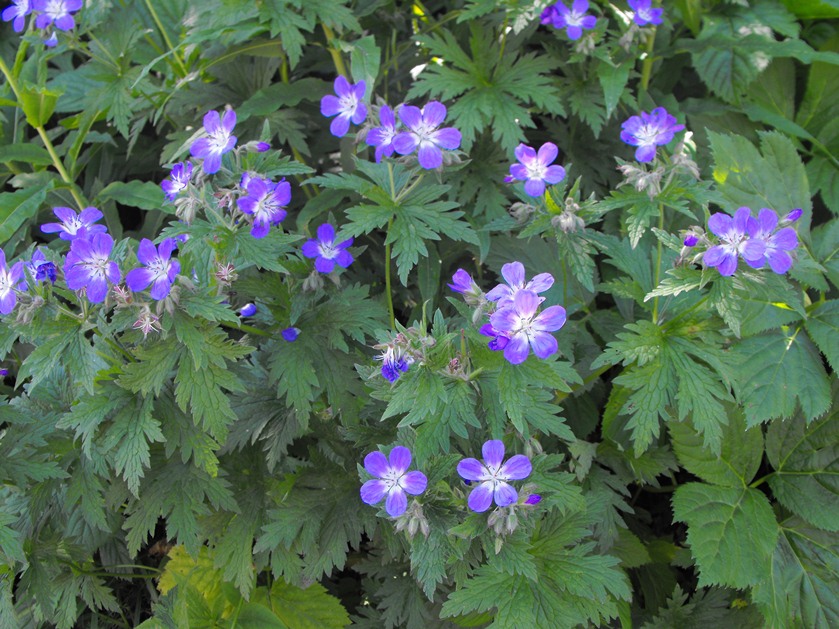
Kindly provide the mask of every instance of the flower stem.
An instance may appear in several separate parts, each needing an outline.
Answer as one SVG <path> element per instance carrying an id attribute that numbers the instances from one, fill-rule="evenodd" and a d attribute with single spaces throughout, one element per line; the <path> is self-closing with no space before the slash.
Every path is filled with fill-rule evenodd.
<path id="1" fill-rule="evenodd" d="M 391 245 L 387 240 L 393 222 L 393 218 L 391 218 L 388 224 L 388 228 L 386 237 L 385 252 L 385 277 L 387 301 L 389 314 L 390 324 L 391 329 L 395 329 L 395 315 L 391 287 Z"/>
<path id="2" fill-rule="evenodd" d="M 645 51 L 645 56 L 642 67 L 641 86 L 642 91 L 646 94 L 651 77 L 652 68 L 654 61 L 653 53 L 656 34 L 656 28 L 654 25 L 647 37 Z"/>
<path id="3" fill-rule="evenodd" d="M 167 46 L 172 52 L 175 60 L 180 68 L 182 78 L 188 74 L 188 70 L 179 55 L 168 35 L 151 1 L 149 0 L 145 0 L 145 3 Z"/>
<path id="4" fill-rule="evenodd" d="M 654 286 L 656 289 L 659 285 L 661 272 L 661 265 L 663 248 L 661 239 L 657 238 L 657 258 L 655 270 L 655 277 Z M 658 323 L 658 315 L 659 297 L 655 296 L 653 303 L 652 322 L 657 325 Z M 664 207 L 662 203 L 659 207 L 659 218 L 658 227 L 661 232 L 664 228 Z"/>
<path id="5" fill-rule="evenodd" d="M 340 52 L 334 44 L 335 40 L 335 35 L 331 28 L 325 24 L 321 23 L 322 28 L 327 40 L 328 50 L 333 60 L 336 69 L 339 75 L 349 78 L 349 75 Z"/>

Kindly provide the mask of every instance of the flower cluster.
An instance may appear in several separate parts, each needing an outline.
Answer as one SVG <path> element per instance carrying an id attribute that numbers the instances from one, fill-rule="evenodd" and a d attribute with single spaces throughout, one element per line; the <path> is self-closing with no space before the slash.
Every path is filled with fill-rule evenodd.
<path id="1" fill-rule="evenodd" d="M 512 456 L 505 462 L 505 447 L 501 440 L 488 440 L 482 446 L 483 462 L 471 457 L 462 459 L 457 466 L 457 473 L 469 484 L 477 484 L 471 491 L 467 501 L 469 509 L 478 513 L 486 512 L 494 502 L 499 507 L 508 507 L 519 502 L 518 492 L 509 482 L 521 480 L 531 475 L 532 465 L 528 457 L 520 454 Z M 400 517 L 407 509 L 407 494 L 420 495 L 427 489 L 427 477 L 420 471 L 408 471 L 412 458 L 410 450 L 402 446 L 395 446 L 388 457 L 377 451 L 372 452 L 364 458 L 364 469 L 374 478 L 365 482 L 360 491 L 362 501 L 370 505 L 375 505 L 385 499 L 385 511 L 392 517 Z M 537 493 L 527 497 L 523 504 L 535 505 L 542 499 Z"/>
<path id="2" fill-rule="evenodd" d="M 652 162 L 656 155 L 656 147 L 665 145 L 672 141 L 676 133 L 685 129 L 684 125 L 678 124 L 677 119 L 668 113 L 664 107 L 658 107 L 649 113 L 641 112 L 640 116 L 632 116 L 622 124 L 621 140 L 627 144 L 638 147 L 635 153 L 635 158 L 640 162 Z"/>
<path id="3" fill-rule="evenodd" d="M 35 15 L 35 27 L 44 30 L 46 36 L 45 41 L 46 46 L 55 46 L 57 42 L 57 33 L 52 28 L 65 32 L 73 29 L 76 24 L 73 14 L 81 9 L 84 4 L 83 0 L 13 0 L 13 4 L 2 10 L 2 21 L 12 22 L 13 30 L 18 33 L 23 32 L 26 26 L 26 16 Z"/>
<path id="4" fill-rule="evenodd" d="M 580 39 L 584 30 L 594 29 L 596 25 L 596 17 L 588 14 L 589 4 L 588 0 L 573 0 L 571 10 L 560 0 L 544 9 L 541 15 L 541 24 L 550 25 L 557 29 L 565 29 L 568 37 L 573 41 Z"/>
<path id="5" fill-rule="evenodd" d="M 566 175 L 565 169 L 558 165 L 552 165 L 558 154 L 557 146 L 551 142 L 547 142 L 540 147 L 538 152 L 528 145 L 520 144 L 515 150 L 515 155 L 519 163 L 510 165 L 510 178 L 514 180 L 525 181 L 524 188 L 525 193 L 532 197 L 541 197 L 545 192 L 547 184 L 553 185 L 562 181 Z"/>

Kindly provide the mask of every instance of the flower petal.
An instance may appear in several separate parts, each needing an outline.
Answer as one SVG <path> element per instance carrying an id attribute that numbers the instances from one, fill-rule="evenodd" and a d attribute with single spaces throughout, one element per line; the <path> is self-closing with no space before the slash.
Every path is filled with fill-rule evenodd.
<path id="1" fill-rule="evenodd" d="M 311 239 L 304 243 L 301 248 L 301 251 L 305 257 L 310 258 L 314 258 L 320 256 L 319 244 L 315 239 Z"/>
<path id="2" fill-rule="evenodd" d="M 564 179 L 566 175 L 566 171 L 562 166 L 556 165 L 552 165 L 547 168 L 544 178 L 545 182 L 552 185 L 560 182 Z"/>
<path id="3" fill-rule="evenodd" d="M 546 186 L 543 179 L 538 179 L 528 178 L 524 186 L 524 190 L 527 195 L 536 198 L 540 197 L 544 194 Z"/>
<path id="4" fill-rule="evenodd" d="M 326 95 L 321 99 L 320 110 L 322 115 L 326 117 L 331 117 L 341 113 L 341 107 L 339 99 L 333 95 Z"/>
<path id="5" fill-rule="evenodd" d="M 544 310 L 534 319 L 533 326 L 535 330 L 550 332 L 556 331 L 562 328 L 566 321 L 567 314 L 564 307 L 557 305 L 548 307 Z"/>
<path id="6" fill-rule="evenodd" d="M 486 511 L 491 506 L 493 498 L 493 482 L 483 482 L 472 490 L 468 498 L 468 506 L 472 511 L 480 513 Z"/>
<path id="7" fill-rule="evenodd" d="M 438 127 L 445 120 L 447 113 L 446 107 L 441 103 L 437 101 L 430 101 L 425 106 L 422 111 L 423 122 L 430 127 Z"/>
<path id="8" fill-rule="evenodd" d="M 392 517 L 397 517 L 403 514 L 407 508 L 407 497 L 405 492 L 400 486 L 394 486 L 388 493 L 385 506 L 386 512 Z"/>
<path id="9" fill-rule="evenodd" d="M 795 249 L 798 245 L 798 239 L 796 231 L 789 226 L 778 231 L 771 239 L 772 244 L 776 247 L 783 250 L 790 250 Z"/>
<path id="10" fill-rule="evenodd" d="M 330 133 L 336 137 L 343 137 L 349 131 L 350 121 L 349 117 L 343 114 L 341 114 L 334 118 L 330 126 Z"/>
<path id="11" fill-rule="evenodd" d="M 433 170 L 441 167 L 443 162 L 443 157 L 441 149 L 429 142 L 422 142 L 418 152 L 418 159 L 420 166 L 427 170 Z"/>
<path id="12" fill-rule="evenodd" d="M 396 446 L 390 451 L 389 460 L 391 470 L 399 474 L 404 474 L 410 465 L 412 459 L 410 450 L 403 446 Z"/>
<path id="13" fill-rule="evenodd" d="M 550 142 L 545 142 L 540 148 L 538 152 L 538 159 L 543 165 L 547 166 L 553 163 L 558 155 L 558 149 L 556 145 Z"/>
<path id="14" fill-rule="evenodd" d="M 457 472 L 464 479 L 472 481 L 479 481 L 485 478 L 487 474 L 486 468 L 481 462 L 474 458 L 467 458 L 460 461 L 457 466 Z"/>
<path id="15" fill-rule="evenodd" d="M 499 481 L 496 486 L 494 493 L 494 499 L 496 504 L 500 507 L 508 506 L 517 502 L 518 496 L 516 489 L 505 482 Z"/>
<path id="16" fill-rule="evenodd" d="M 367 472 L 373 476 L 380 477 L 384 476 L 389 470 L 389 466 L 388 461 L 384 454 L 378 451 L 374 451 L 367 455 L 364 460 L 364 467 Z"/>
<path id="17" fill-rule="evenodd" d="M 410 132 L 402 132 L 395 136 L 392 142 L 395 151 L 401 155 L 408 155 L 414 152 L 417 148 L 418 142 L 416 135 Z"/>
<path id="18" fill-rule="evenodd" d="M 526 284 L 525 289 L 538 293 L 541 293 L 549 289 L 554 283 L 554 277 L 549 273 L 539 273 L 531 281 Z"/>
<path id="19" fill-rule="evenodd" d="M 525 362 L 529 354 L 530 348 L 526 334 L 520 333 L 512 337 L 504 348 L 504 356 L 507 361 L 515 365 Z"/>
<path id="20" fill-rule="evenodd" d="M 423 119 L 421 110 L 414 106 L 404 105 L 398 109 L 398 113 L 399 117 L 402 121 L 409 129 L 413 129 L 422 124 Z"/>
<path id="21" fill-rule="evenodd" d="M 462 133 L 457 129 L 452 127 L 448 127 L 436 131 L 431 137 L 432 141 L 440 147 L 449 150 L 454 150 L 459 148 L 462 140 Z"/>
<path id="22" fill-rule="evenodd" d="M 387 491 L 387 485 L 384 481 L 375 479 L 365 482 L 360 489 L 361 500 L 368 505 L 374 505 L 380 502 L 384 498 Z"/>
<path id="23" fill-rule="evenodd" d="M 504 265 L 503 264 L 501 271 L 502 276 L 509 285 L 511 287 L 520 288 L 525 286 L 525 270 L 524 266 L 521 262 L 515 261 Z"/>
<path id="24" fill-rule="evenodd" d="M 482 447 L 482 451 L 483 459 L 487 467 L 490 467 L 496 470 L 500 468 L 503 462 L 505 451 L 504 443 L 500 440 L 487 440 Z"/>
<path id="25" fill-rule="evenodd" d="M 527 317 L 531 317 L 534 315 L 542 301 L 542 300 L 534 291 L 523 289 L 517 292 L 513 298 L 514 306 L 515 309 L 520 316 Z"/>
<path id="26" fill-rule="evenodd" d="M 732 224 L 732 219 L 729 215 L 722 213 L 716 213 L 711 215 L 708 221 L 708 229 L 714 234 L 719 237 L 726 235 L 730 231 Z"/>
<path id="27" fill-rule="evenodd" d="M 508 480 L 520 480 L 529 476 L 532 471 L 532 464 L 529 458 L 524 455 L 518 454 L 510 458 L 502 467 L 499 476 L 506 478 Z"/>
<path id="28" fill-rule="evenodd" d="M 770 268 L 777 274 L 784 274 L 792 267 L 792 259 L 790 255 L 784 251 L 777 251 L 777 250 L 767 255 Z"/>
<path id="29" fill-rule="evenodd" d="M 418 495 L 424 492 L 427 487 L 427 478 L 421 471 L 411 471 L 400 478 L 399 485 L 408 493 L 414 495 Z"/>
<path id="30" fill-rule="evenodd" d="M 535 354 L 539 359 L 544 359 L 558 351 L 558 344 L 554 336 L 547 332 L 537 331 L 530 336 L 530 343 Z"/>
<path id="31" fill-rule="evenodd" d="M 335 266 L 335 261 L 331 259 L 326 258 L 322 256 L 318 256 L 315 261 L 315 267 L 317 271 L 321 273 L 328 274 L 334 270 Z"/>

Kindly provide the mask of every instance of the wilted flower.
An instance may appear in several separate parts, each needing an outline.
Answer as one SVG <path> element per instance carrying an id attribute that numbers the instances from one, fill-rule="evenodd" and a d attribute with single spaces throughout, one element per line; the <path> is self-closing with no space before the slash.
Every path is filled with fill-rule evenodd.
<path id="1" fill-rule="evenodd" d="M 532 197 L 540 197 L 545 193 L 546 184 L 555 184 L 561 182 L 565 177 L 565 169 L 558 165 L 551 165 L 558 155 L 558 150 L 555 144 L 546 141 L 540 148 L 538 153 L 531 147 L 520 143 L 515 150 L 515 154 L 520 163 L 512 164 L 509 170 L 510 176 L 517 180 L 525 181 L 524 190 L 526 194 Z"/>
<path id="2" fill-rule="evenodd" d="M 662 23 L 663 8 L 652 8 L 652 0 L 627 0 L 629 6 L 634 12 L 633 20 L 638 26 L 653 25 L 658 25 Z"/>
<path id="3" fill-rule="evenodd" d="M 418 160 L 421 167 L 428 170 L 439 168 L 443 162 L 442 149 L 453 150 L 457 149 L 460 145 L 462 137 L 460 131 L 452 127 L 438 128 L 446 118 L 447 111 L 445 106 L 436 101 L 431 101 L 421 110 L 414 106 L 405 105 L 399 108 L 398 113 L 401 120 L 409 130 L 397 134 L 393 141 L 394 150 L 401 155 L 409 155 L 418 149 Z"/>
<path id="4" fill-rule="evenodd" d="M 177 275 L 180 271 L 180 264 L 178 260 L 170 258 L 177 245 L 173 238 L 164 239 L 157 249 L 150 240 L 143 238 L 139 245 L 137 255 L 140 262 L 145 266 L 128 272 L 126 276 L 126 283 L 132 291 L 140 291 L 152 285 L 150 293 L 152 298 L 156 300 L 162 300 L 168 296 Z"/>
<path id="5" fill-rule="evenodd" d="M 239 312 L 240 316 L 245 317 L 252 317 L 257 312 L 257 308 L 255 304 L 251 303 L 247 303 L 241 308 Z"/>
<path id="6" fill-rule="evenodd" d="M 141 313 L 137 321 L 133 324 L 133 328 L 141 330 L 145 338 L 151 331 L 161 331 L 162 329 L 159 323 L 159 318 L 150 312 L 150 310 L 146 306 Z"/>
<path id="7" fill-rule="evenodd" d="M 254 217 L 251 232 L 252 237 L 259 239 L 267 236 L 271 225 L 279 224 L 287 215 L 285 208 L 291 200 L 291 188 L 289 183 L 284 179 L 275 184 L 269 180 L 256 177 L 247 179 L 246 188 L 247 196 L 240 197 L 237 202 L 238 206 L 241 211 Z"/>
<path id="8" fill-rule="evenodd" d="M 640 162 L 651 162 L 655 158 L 657 146 L 665 145 L 673 140 L 675 133 L 684 130 L 684 125 L 678 124 L 676 118 L 668 113 L 663 107 L 658 107 L 649 113 L 641 112 L 640 116 L 632 116 L 622 124 L 622 131 L 620 135 L 622 141 L 632 146 L 638 146 L 634 157 Z"/>
<path id="9" fill-rule="evenodd" d="M 596 24 L 596 17 L 585 14 L 589 7 L 589 0 L 573 0 L 572 8 L 568 9 L 561 0 L 543 10 L 541 17 L 541 24 L 550 24 L 558 29 L 565 28 L 569 39 L 577 40 L 582 36 L 583 30 L 593 29 Z"/>
<path id="10" fill-rule="evenodd" d="M 165 193 L 166 198 L 170 201 L 174 201 L 180 192 L 187 188 L 193 172 L 193 164 L 190 162 L 182 162 L 174 165 L 170 174 L 170 178 L 165 180 L 161 183 L 161 187 Z"/>
<path id="11" fill-rule="evenodd" d="M 722 243 L 712 247 L 704 253 L 703 260 L 706 266 L 717 268 L 722 276 L 731 276 L 736 271 L 739 255 L 750 264 L 755 263 L 762 264 L 766 249 L 766 244 L 761 240 L 749 238 L 758 232 L 760 226 L 757 220 L 751 216 L 751 210 L 747 207 L 740 207 L 733 217 L 723 213 L 715 213 L 709 218 L 708 227 L 711 232 L 720 238 Z"/>
<path id="12" fill-rule="evenodd" d="M 508 337 L 494 328 L 491 323 L 486 323 L 479 329 L 479 333 L 492 339 L 488 343 L 488 348 L 493 351 L 500 351 L 504 349 L 509 341 Z"/>
<path id="13" fill-rule="evenodd" d="M 494 329 L 508 337 L 509 341 L 504 348 L 504 357 L 512 364 L 520 364 L 527 359 L 531 346 L 535 355 L 544 359 L 557 351 L 558 347 L 557 341 L 551 333 L 560 329 L 566 323 L 566 310 L 560 305 L 551 306 L 537 314 L 538 307 L 542 300 L 532 290 L 519 290 L 515 295 L 512 305 L 500 309 L 491 315 L 490 321 Z"/>
<path id="14" fill-rule="evenodd" d="M 67 285 L 71 290 L 87 289 L 87 297 L 90 302 L 97 303 L 104 301 L 108 291 L 108 282 L 115 284 L 120 281 L 121 274 L 116 262 L 110 261 L 109 257 L 113 249 L 114 241 L 108 233 L 95 233 L 89 239 L 77 238 L 72 241 L 70 250 L 66 257 L 64 269 L 64 274 Z"/>
<path id="15" fill-rule="evenodd" d="M 502 308 L 512 303 L 517 291 L 526 290 L 536 293 L 541 293 L 549 289 L 554 284 L 554 277 L 549 273 L 542 273 L 537 275 L 530 281 L 526 283 L 524 266 L 521 262 L 516 261 L 503 265 L 501 271 L 502 276 L 506 281 L 508 285 L 500 284 L 488 292 L 486 296 L 487 300 L 497 302 L 497 307 Z"/>
<path id="16" fill-rule="evenodd" d="M 407 471 L 410 466 L 412 457 L 409 449 L 402 446 L 396 446 L 391 451 L 388 460 L 383 453 L 377 451 L 369 453 L 364 460 L 364 467 L 367 472 L 377 478 L 373 480 L 369 480 L 362 485 L 360 492 L 362 501 L 370 505 L 375 505 L 385 498 L 385 510 L 392 517 L 397 517 L 403 514 L 407 508 L 407 494 L 418 495 L 424 492 L 427 486 L 427 478 L 421 471 Z"/>
<path id="17" fill-rule="evenodd" d="M 23 281 L 23 262 L 19 261 L 10 268 L 7 265 L 5 252 L 0 248 L 0 313 L 5 315 L 11 313 L 15 306 L 17 301 L 16 290 L 25 290 L 25 284 Z"/>
<path id="18" fill-rule="evenodd" d="M 204 128 L 209 137 L 201 137 L 194 141 L 190 148 L 190 154 L 194 157 L 203 159 L 203 169 L 206 174 L 216 173 L 221 167 L 222 155 L 234 149 L 238 138 L 232 134 L 237 118 L 235 111 L 230 109 L 225 111 L 223 117 L 216 111 L 209 111 L 204 117 L 203 122 Z"/>
<path id="19" fill-rule="evenodd" d="M 349 131 L 350 121 L 357 125 L 362 123 L 366 119 L 367 113 L 366 105 L 362 102 L 365 96 L 366 84 L 363 80 L 354 85 L 349 83 L 345 77 L 339 75 L 334 82 L 335 95 L 325 95 L 321 101 L 321 113 L 326 117 L 337 116 L 330 125 L 330 133 L 337 137 L 343 137 Z"/>
<path id="20" fill-rule="evenodd" d="M 300 333 L 299 329 L 295 327 L 290 327 L 282 330 L 281 334 L 284 340 L 288 342 L 292 342 L 296 341 Z"/>
<path id="21" fill-rule="evenodd" d="M 13 4 L 2 11 L 2 20 L 7 22 L 12 21 L 13 30 L 18 33 L 23 31 L 25 27 L 25 18 L 32 10 L 30 0 L 13 0 Z"/>
<path id="22" fill-rule="evenodd" d="M 695 247 L 698 242 L 698 236 L 693 233 L 689 233 L 684 237 L 683 244 L 686 247 Z"/>
<path id="23" fill-rule="evenodd" d="M 392 346 L 388 346 L 384 353 L 375 359 L 382 361 L 381 373 L 384 378 L 393 384 L 401 375 L 409 369 L 410 362 L 401 350 Z"/>
<path id="24" fill-rule="evenodd" d="M 754 268 L 762 268 L 767 262 L 774 273 L 785 274 L 792 266 L 792 258 L 787 252 L 795 249 L 798 244 L 797 232 L 791 227 L 784 227 L 776 231 L 778 224 L 777 214 L 773 210 L 766 208 L 761 208 L 757 219 L 758 227 L 751 235 L 752 239 L 764 243 L 765 248 L 764 255 L 756 260 L 745 259 L 747 263 Z"/>
<path id="25" fill-rule="evenodd" d="M 107 232 L 107 228 L 103 225 L 93 224 L 104 216 L 96 207 L 87 207 L 78 214 L 72 209 L 65 207 L 55 207 L 54 214 L 63 222 L 59 223 L 49 223 L 41 225 L 41 231 L 45 233 L 53 233 L 58 232 L 61 239 L 71 241 L 78 237 L 83 238 L 89 237 L 94 234 Z"/>
<path id="26" fill-rule="evenodd" d="M 238 277 L 235 268 L 232 264 L 228 263 L 227 264 L 217 263 L 217 269 L 214 275 L 221 285 L 231 285 Z"/>
<path id="27" fill-rule="evenodd" d="M 376 147 L 375 152 L 375 159 L 377 163 L 381 161 L 382 157 L 388 157 L 392 156 L 395 150 L 393 141 L 397 134 L 396 129 L 396 120 L 393 112 L 387 105 L 383 105 L 379 111 L 379 116 L 380 126 L 372 128 L 367 134 L 366 141 L 368 145 Z"/>
<path id="28" fill-rule="evenodd" d="M 36 282 L 44 282 L 48 280 L 54 285 L 56 278 L 56 268 L 54 263 L 46 259 L 43 253 L 40 249 L 36 249 L 33 253 L 31 260 L 27 265 L 27 267 L 34 278 Z"/>
<path id="29" fill-rule="evenodd" d="M 31 0 L 31 6 L 33 11 L 40 12 L 35 19 L 35 26 L 42 30 L 53 23 L 58 30 L 67 31 L 75 28 L 75 21 L 72 13 L 81 9 L 84 3 L 84 0 Z"/>
<path id="30" fill-rule="evenodd" d="M 507 481 L 523 479 L 530 475 L 532 468 L 530 460 L 525 455 L 514 455 L 504 464 L 505 447 L 501 440 L 491 440 L 484 443 L 482 449 L 483 463 L 474 458 L 466 458 L 457 465 L 457 473 L 466 480 L 479 483 L 471 492 L 468 499 L 468 507 L 475 512 L 485 512 L 494 502 L 498 507 L 506 507 L 518 501 L 518 493 Z"/>
<path id="31" fill-rule="evenodd" d="M 346 269 L 353 261 L 353 256 L 346 250 L 353 244 L 353 238 L 349 238 L 339 243 L 334 242 L 336 233 L 334 227 L 328 223 L 324 223 L 317 228 L 317 239 L 309 239 L 302 247 L 302 252 L 305 257 L 315 258 L 315 268 L 322 273 L 331 273 L 337 265 Z"/>

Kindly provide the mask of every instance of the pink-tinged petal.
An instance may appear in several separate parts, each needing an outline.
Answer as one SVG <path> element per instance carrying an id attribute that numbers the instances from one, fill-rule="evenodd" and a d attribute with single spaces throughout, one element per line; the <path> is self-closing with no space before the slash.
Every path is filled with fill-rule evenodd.
<path id="1" fill-rule="evenodd" d="M 531 147 L 521 143 L 516 148 L 514 152 L 516 159 L 524 165 L 532 163 L 536 158 L 537 154 L 535 150 Z"/>
<path id="2" fill-rule="evenodd" d="M 143 238 L 138 247 L 137 258 L 138 256 L 139 261 L 146 265 L 151 264 L 158 256 L 157 250 L 151 240 Z"/>
<path id="3" fill-rule="evenodd" d="M 508 284 L 509 286 L 519 288 L 525 286 L 525 269 L 522 263 L 517 261 L 516 261 L 502 265 L 501 272 L 502 276 Z"/>
<path id="4" fill-rule="evenodd" d="M 720 237 L 727 234 L 730 230 L 732 226 L 732 219 L 729 215 L 722 213 L 716 213 L 711 215 L 708 221 L 708 227 L 711 232 Z"/>
<path id="5" fill-rule="evenodd" d="M 531 462 L 527 456 L 519 454 L 512 457 L 502 466 L 501 471 L 499 475 L 507 480 L 520 480 L 529 476 L 532 471 L 532 466 Z"/>
<path id="6" fill-rule="evenodd" d="M 211 110 L 206 113 L 203 119 L 203 124 L 204 128 L 209 134 L 213 134 L 219 131 L 221 126 L 220 114 L 216 110 Z"/>
<path id="7" fill-rule="evenodd" d="M 400 486 L 394 486 L 388 493 L 385 506 L 386 512 L 392 517 L 397 517 L 403 514 L 407 508 L 407 497 L 405 492 Z"/>
<path id="8" fill-rule="evenodd" d="M 441 103 L 437 101 L 430 101 L 425 106 L 422 111 L 423 122 L 430 127 L 437 127 L 442 124 L 446 117 L 447 111 L 446 107 Z"/>
<path id="9" fill-rule="evenodd" d="M 234 110 L 228 108 L 225 112 L 222 118 L 221 123 L 222 128 L 229 134 L 232 133 L 237 121 L 237 116 Z"/>
<path id="10" fill-rule="evenodd" d="M 561 166 L 557 165 L 553 165 L 548 167 L 545 174 L 544 179 L 548 184 L 556 184 L 561 182 L 565 178 L 566 174 L 565 169 Z"/>
<path id="11" fill-rule="evenodd" d="M 555 305 L 547 308 L 540 313 L 533 321 L 533 327 L 535 330 L 551 332 L 556 331 L 562 328 L 566 321 L 566 310 L 561 306 Z"/>
<path id="12" fill-rule="evenodd" d="M 655 157 L 656 153 L 656 145 L 643 145 L 638 148 L 635 153 L 635 157 L 637 161 L 643 163 L 647 163 L 653 161 Z"/>
<path id="13" fill-rule="evenodd" d="M 528 356 L 530 349 L 529 343 L 526 334 L 520 333 L 510 338 L 507 344 L 504 348 L 504 356 L 507 361 L 514 365 L 524 363 Z"/>
<path id="14" fill-rule="evenodd" d="M 751 210 L 747 207 L 740 207 L 735 213 L 733 220 L 733 226 L 736 232 L 742 234 L 746 233 L 749 221 L 751 217 Z"/>
<path id="15" fill-rule="evenodd" d="M 314 258 L 320 255 L 319 247 L 319 243 L 314 239 L 310 239 L 301 247 L 301 251 L 305 257 L 310 258 Z"/>
<path id="16" fill-rule="evenodd" d="M 339 99 L 333 95 L 326 95 L 321 100 L 321 104 L 320 108 L 321 114 L 327 117 L 335 116 L 341 112 L 341 107 Z"/>
<path id="17" fill-rule="evenodd" d="M 429 142 L 422 142 L 418 152 L 418 161 L 421 167 L 427 170 L 432 170 L 440 168 L 443 162 L 443 156 L 441 150 L 436 146 Z"/>
<path id="18" fill-rule="evenodd" d="M 414 128 L 422 124 L 423 120 L 422 112 L 418 107 L 407 105 L 403 105 L 398 110 L 399 117 L 408 128 Z"/>
<path id="19" fill-rule="evenodd" d="M 558 149 L 556 145 L 550 142 L 546 142 L 538 151 L 538 160 L 544 165 L 552 164 L 558 156 Z"/>
<path id="20" fill-rule="evenodd" d="M 510 296 L 512 290 L 508 286 L 503 284 L 499 284 L 488 292 L 487 291 L 486 297 L 488 301 L 498 301 L 502 299 Z"/>
<path id="21" fill-rule="evenodd" d="M 412 153 L 416 150 L 418 144 L 418 140 L 415 134 L 408 132 L 402 132 L 395 136 L 392 143 L 394 150 L 401 155 L 408 155 Z"/>
<path id="22" fill-rule="evenodd" d="M 784 274 L 792 267 L 792 259 L 790 255 L 784 251 L 775 251 L 767 255 L 770 268 L 777 274 Z"/>
<path id="23" fill-rule="evenodd" d="M 736 270 L 738 262 L 738 258 L 736 254 L 727 254 L 723 259 L 717 268 L 721 275 L 726 276 L 732 276 Z"/>
<path id="24" fill-rule="evenodd" d="M 367 108 L 365 104 L 359 103 L 356 107 L 351 119 L 353 123 L 357 125 L 363 123 L 367 116 Z"/>
<path id="25" fill-rule="evenodd" d="M 549 273 L 542 273 L 536 275 L 531 281 L 527 283 L 525 287 L 526 289 L 537 293 L 541 293 L 549 289 L 554 283 L 554 277 Z"/>
<path id="26" fill-rule="evenodd" d="M 541 179 L 527 179 L 524 188 L 525 193 L 529 196 L 536 198 L 540 197 L 544 194 L 546 186 L 544 181 Z"/>
<path id="27" fill-rule="evenodd" d="M 755 239 L 750 239 L 743 244 L 742 253 L 743 258 L 747 261 L 755 261 L 762 260 L 766 252 L 766 244 L 764 241 Z"/>
<path id="28" fill-rule="evenodd" d="M 474 458 L 467 458 L 460 461 L 457 466 L 457 472 L 464 479 L 472 481 L 479 481 L 486 477 L 487 471 L 485 467 L 481 462 Z"/>
<path id="29" fill-rule="evenodd" d="M 534 314 L 543 300 L 534 291 L 524 289 L 518 291 L 513 298 L 514 306 L 515 309 L 519 315 L 530 317 Z"/>
<path id="30" fill-rule="evenodd" d="M 538 331 L 530 336 L 530 343 L 535 354 L 539 359 L 544 359 L 556 353 L 558 349 L 558 344 L 554 336 L 547 332 Z"/>
<path id="31" fill-rule="evenodd" d="M 368 505 L 374 505 L 380 502 L 385 497 L 387 490 L 387 484 L 381 480 L 369 480 L 363 484 L 360 490 L 361 500 Z"/>
<path id="32" fill-rule="evenodd" d="M 330 126 L 330 133 L 336 137 L 343 137 L 349 131 L 350 121 L 349 117 L 342 114 L 334 118 Z"/>
<path id="33" fill-rule="evenodd" d="M 367 455 L 364 460 L 364 467 L 367 472 L 373 476 L 382 477 L 389 471 L 389 465 L 387 459 L 384 454 L 378 451 L 374 451 Z"/>
<path id="34" fill-rule="evenodd" d="M 571 41 L 575 41 L 579 39 L 582 35 L 582 29 L 578 26 L 567 25 L 566 29 L 567 35 Z"/>
<path id="35" fill-rule="evenodd" d="M 137 292 L 143 290 L 149 286 L 154 279 L 154 273 L 145 267 L 141 267 L 128 272 L 126 276 L 126 283 L 131 290 Z"/>
<path id="36" fill-rule="evenodd" d="M 431 140 L 443 149 L 451 150 L 455 150 L 459 148 L 462 140 L 462 134 L 458 129 L 451 127 L 447 127 L 437 131 L 431 136 Z"/>
<path id="37" fill-rule="evenodd" d="M 353 262 L 354 258 L 349 252 L 344 250 L 340 252 L 335 256 L 334 260 L 336 264 L 343 268 L 347 268 Z"/>
<path id="38" fill-rule="evenodd" d="M 790 250 L 795 249 L 798 245 L 798 239 L 796 231 L 792 227 L 787 227 L 780 230 L 772 237 L 771 242 L 778 248 L 784 250 Z"/>
<path id="39" fill-rule="evenodd" d="M 493 482 L 483 482 L 472 490 L 468 498 L 468 506 L 472 511 L 480 513 L 484 512 L 491 506 L 493 498 Z"/>
<path id="40" fill-rule="evenodd" d="M 505 453 L 505 446 L 501 440 L 487 440 L 482 447 L 482 453 L 483 459 L 486 465 L 496 470 L 500 468 L 503 462 Z"/>
<path id="41" fill-rule="evenodd" d="M 324 223 L 317 228 L 317 239 L 322 243 L 331 245 L 333 243 L 335 236 L 335 231 L 333 226 L 328 223 Z"/>
<path id="42" fill-rule="evenodd" d="M 219 171 L 221 167 L 222 159 L 221 154 L 215 152 L 211 152 L 204 158 L 203 165 L 203 169 L 206 174 L 213 174 Z"/>
<path id="43" fill-rule="evenodd" d="M 399 484 L 404 490 L 406 492 L 412 495 L 418 495 L 424 492 L 427 487 L 427 478 L 421 471 L 412 471 L 409 472 L 399 479 Z"/>
<path id="44" fill-rule="evenodd" d="M 108 284 L 104 278 L 94 278 L 87 284 L 87 298 L 92 303 L 100 303 L 104 301 L 107 295 L 108 289 Z"/>
<path id="45" fill-rule="evenodd" d="M 403 474 L 409 467 L 412 459 L 410 450 L 403 446 L 396 446 L 391 451 L 389 457 L 389 463 L 391 470 L 399 474 Z"/>
<path id="46" fill-rule="evenodd" d="M 168 280 L 168 277 L 164 277 L 156 280 L 154 283 L 150 292 L 151 298 L 158 301 L 167 297 L 171 289 L 171 284 Z"/>
<path id="47" fill-rule="evenodd" d="M 494 499 L 496 504 L 500 507 L 505 507 L 517 502 L 518 496 L 516 489 L 510 485 L 502 481 L 499 481 L 496 486 L 494 493 Z"/>
<path id="48" fill-rule="evenodd" d="M 315 267 L 318 272 L 326 274 L 330 273 L 334 270 L 335 266 L 335 261 L 321 256 L 316 258 L 315 263 Z"/>
<path id="49" fill-rule="evenodd" d="M 345 77 L 339 74 L 336 78 L 333 85 L 335 93 L 339 96 L 343 96 L 347 95 L 351 93 L 351 86 Z"/>

